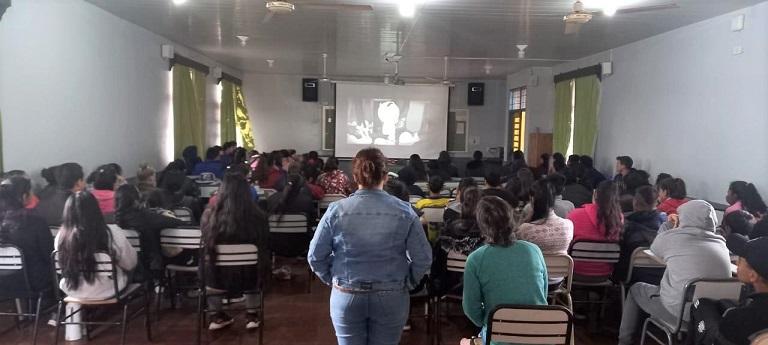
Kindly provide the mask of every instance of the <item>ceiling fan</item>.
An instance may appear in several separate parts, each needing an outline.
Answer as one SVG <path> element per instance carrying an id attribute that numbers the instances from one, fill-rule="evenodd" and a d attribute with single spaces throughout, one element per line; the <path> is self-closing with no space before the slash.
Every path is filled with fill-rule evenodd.
<path id="1" fill-rule="evenodd" d="M 266 1 L 265 6 L 267 10 L 267 13 L 261 23 L 268 23 L 274 15 L 278 15 L 291 14 L 298 10 L 321 10 L 342 11 L 365 12 L 373 11 L 373 7 L 370 5 L 344 4 L 337 4 L 318 1 L 314 2 L 304 1 Z"/>
<path id="2" fill-rule="evenodd" d="M 449 58 L 450 57 L 446 56 L 442 59 L 444 59 L 443 74 L 442 80 L 439 80 L 435 78 L 429 77 L 424 77 L 424 79 L 436 82 L 438 82 L 443 85 L 450 87 L 455 87 L 455 84 L 448 79 L 448 70 Z"/>
<path id="3" fill-rule="evenodd" d="M 680 8 L 675 2 L 669 2 L 660 4 L 645 6 L 640 6 L 613 8 L 611 12 L 615 13 L 607 13 L 609 10 L 597 11 L 592 11 L 586 10 L 581 0 L 576 0 L 573 5 L 571 12 L 564 16 L 563 20 L 565 23 L 565 34 L 574 34 L 579 32 L 583 24 L 585 24 L 591 20 L 595 14 L 602 13 L 608 15 L 618 14 L 616 15 L 635 13 L 648 12 Z"/>

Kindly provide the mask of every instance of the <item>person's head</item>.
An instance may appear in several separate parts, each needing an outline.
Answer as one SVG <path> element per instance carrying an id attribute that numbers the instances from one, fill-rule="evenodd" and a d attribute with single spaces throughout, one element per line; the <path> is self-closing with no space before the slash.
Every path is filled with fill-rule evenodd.
<path id="1" fill-rule="evenodd" d="M 206 160 L 209 161 L 215 161 L 220 159 L 221 153 L 221 148 L 217 146 L 213 146 L 213 147 L 208 148 L 206 152 Z"/>
<path id="2" fill-rule="evenodd" d="M 448 167 L 452 165 L 452 160 L 448 152 L 446 151 L 441 151 L 439 154 L 437 161 L 437 164 L 440 169 L 443 169 Z"/>
<path id="3" fill-rule="evenodd" d="M 479 161 L 483 159 L 483 153 L 481 151 L 477 150 L 473 152 L 473 159 L 477 161 Z"/>
<path id="4" fill-rule="evenodd" d="M 314 183 L 316 182 L 319 175 L 320 175 L 320 171 L 318 165 L 314 164 L 304 164 L 301 169 L 301 173 L 305 180 L 310 183 Z"/>
<path id="5" fill-rule="evenodd" d="M 573 154 L 568 157 L 566 165 L 569 167 L 579 164 L 580 156 L 576 154 Z"/>
<path id="6" fill-rule="evenodd" d="M 85 187 L 83 167 L 76 163 L 64 163 L 55 170 L 55 179 L 58 185 L 61 189 L 68 190 L 75 192 L 83 190 Z"/>
<path id="7" fill-rule="evenodd" d="M 234 152 L 237 147 L 237 143 L 234 141 L 230 141 L 223 143 L 221 147 L 221 152 L 222 150 L 223 154 L 230 155 L 234 154 Z"/>
<path id="8" fill-rule="evenodd" d="M 124 216 L 129 213 L 139 208 L 141 204 L 141 196 L 136 186 L 126 184 L 118 188 L 115 195 L 115 214 L 118 225 L 121 225 Z"/>
<path id="9" fill-rule="evenodd" d="M 524 154 L 521 150 L 517 150 L 513 152 L 512 156 L 513 160 L 517 161 L 524 160 Z"/>
<path id="10" fill-rule="evenodd" d="M 167 165 L 163 171 L 177 171 L 186 172 L 187 166 L 187 165 L 183 160 L 179 159 L 178 159 L 171 162 Z"/>
<path id="11" fill-rule="evenodd" d="M 247 151 L 245 148 L 241 147 L 236 147 L 238 148 L 235 148 L 232 154 L 233 157 L 232 162 L 234 164 L 243 164 L 248 163 L 249 159 L 247 155 Z"/>
<path id="12" fill-rule="evenodd" d="M 534 174 L 530 169 L 526 168 L 522 168 L 517 171 L 516 177 L 518 178 L 520 185 L 520 189 L 518 197 L 521 201 L 526 203 L 529 201 L 530 193 L 530 189 L 535 180 Z"/>
<path id="13" fill-rule="evenodd" d="M 339 169 L 339 164 L 338 160 L 335 156 L 331 156 L 326 159 L 326 161 L 324 167 L 324 172 L 332 172 Z"/>
<path id="14" fill-rule="evenodd" d="M 387 177 L 386 159 L 382 152 L 376 148 L 366 148 L 357 153 L 353 161 L 353 177 L 355 181 L 361 189 L 381 189 L 386 181 Z"/>
<path id="15" fill-rule="evenodd" d="M 677 211 L 679 220 L 678 227 L 683 228 L 694 228 L 706 231 L 714 232 L 716 230 L 717 222 L 717 217 L 714 209 L 711 204 L 703 200 L 691 200 L 678 207 Z"/>
<path id="16" fill-rule="evenodd" d="M 768 237 L 761 237 L 756 239 L 750 240 L 743 236 L 736 234 L 727 237 L 727 245 L 729 250 L 733 253 L 739 256 L 737 267 L 737 277 L 741 282 L 752 285 L 758 293 L 763 293 L 768 292 L 768 258 L 765 254 L 768 250 Z"/>
<path id="17" fill-rule="evenodd" d="M 473 178 L 469 177 L 466 177 L 461 179 L 457 187 L 456 192 L 456 200 L 461 201 L 461 196 L 464 190 L 471 187 L 477 187 L 477 183 L 476 182 Z"/>
<path id="18" fill-rule="evenodd" d="M 657 189 L 658 190 L 662 182 L 667 179 L 672 178 L 673 176 L 667 173 L 663 173 L 663 172 L 657 175 L 655 182 L 655 186 Z"/>
<path id="19" fill-rule="evenodd" d="M 431 176 L 428 183 L 428 188 L 431 196 L 437 196 L 441 193 L 444 186 L 444 180 L 439 176 Z"/>
<path id="20" fill-rule="evenodd" d="M 494 246 L 507 247 L 513 245 L 515 240 L 512 225 L 513 227 L 512 210 L 508 203 L 502 199 L 496 196 L 486 196 L 481 198 L 476 207 L 476 221 L 486 244 Z"/>
<path id="21" fill-rule="evenodd" d="M 117 172 L 111 165 L 107 164 L 108 165 L 102 165 L 92 172 L 88 179 L 92 183 L 94 190 L 115 190 L 117 186 L 118 178 Z"/>
<path id="22" fill-rule="evenodd" d="M 669 178 L 662 181 L 658 189 L 658 196 L 660 201 L 664 201 L 668 198 L 677 199 L 685 199 L 687 195 L 686 187 L 685 183 L 682 179 L 678 178 Z"/>
<path id="23" fill-rule="evenodd" d="M 184 172 L 176 170 L 172 170 L 164 172 L 163 176 L 160 188 L 161 188 L 168 193 L 175 193 L 179 192 L 182 188 L 186 180 L 186 176 Z"/>
<path id="24" fill-rule="evenodd" d="M 637 212 L 644 211 L 653 211 L 656 207 L 656 196 L 655 189 L 650 186 L 643 186 L 636 189 L 633 200 L 633 211 Z"/>
<path id="25" fill-rule="evenodd" d="M 532 206 L 532 212 L 531 221 L 537 221 L 548 217 L 555 204 L 555 199 L 554 188 L 548 179 L 543 179 L 536 182 L 532 185 L 530 193 Z"/>
<path id="26" fill-rule="evenodd" d="M 499 188 L 501 185 L 501 174 L 495 169 L 488 169 L 485 173 L 485 181 L 486 185 L 490 188 Z"/>
<path id="27" fill-rule="evenodd" d="M 754 218 L 750 213 L 742 210 L 739 210 L 728 213 L 723 219 L 722 224 L 725 234 L 737 233 L 746 236 L 750 235 L 754 226 L 753 222 Z"/>
<path id="28" fill-rule="evenodd" d="M 0 220 L 4 217 L 3 215 L 7 212 L 15 211 L 23 208 L 31 194 L 31 187 L 32 187 L 30 179 L 24 176 L 16 175 L 3 179 L 0 183 Z"/>
<path id="29" fill-rule="evenodd" d="M 48 186 L 56 186 L 57 184 L 56 177 L 55 179 L 56 172 L 55 172 L 58 168 L 58 166 L 54 166 L 42 169 L 41 173 L 41 177 L 45 180 Z"/>
<path id="30" fill-rule="evenodd" d="M 547 175 L 547 179 L 551 185 L 553 189 L 555 197 L 562 195 L 564 188 L 566 184 L 566 178 L 563 174 L 557 173 Z"/>
<path id="31" fill-rule="evenodd" d="M 284 214 L 297 198 L 302 190 L 305 186 L 305 180 L 300 174 L 288 173 L 286 185 L 280 195 L 280 199 L 276 205 L 275 203 L 269 212 L 273 214 Z"/>
<path id="32" fill-rule="evenodd" d="M 414 171 L 409 169 L 401 169 L 401 170 L 398 174 L 398 179 L 407 186 L 409 186 L 414 185 L 417 180 L 417 177 Z"/>
<path id="33" fill-rule="evenodd" d="M 424 163 L 421 157 L 417 154 L 413 154 L 409 156 L 408 166 L 409 166 L 415 170 L 420 173 L 422 173 L 426 172 L 426 168 Z"/>
<path id="34" fill-rule="evenodd" d="M 198 150 L 197 146 L 191 145 L 186 147 L 185 147 L 182 152 L 182 157 L 183 155 L 184 159 L 189 161 L 193 159 L 198 158 Z"/>
<path id="35" fill-rule="evenodd" d="M 142 163 L 139 167 L 138 172 L 137 170 L 136 176 L 138 184 L 146 186 L 150 186 L 152 187 L 156 186 L 156 170 L 147 163 Z"/>
<path id="36" fill-rule="evenodd" d="M 582 155 L 579 161 L 583 167 L 587 169 L 592 169 L 594 166 L 593 158 L 587 155 Z"/>
<path id="37" fill-rule="evenodd" d="M 742 208 L 756 216 L 768 214 L 768 208 L 762 198 L 754 184 L 743 181 L 735 181 L 730 184 L 726 197 L 726 201 L 731 205 L 740 201 L 742 205 Z"/>
<path id="38" fill-rule="evenodd" d="M 622 212 L 619 200 L 619 193 L 617 185 L 612 181 L 601 181 L 595 190 L 593 199 L 597 207 L 597 216 L 598 224 L 604 227 L 605 231 L 604 236 L 609 240 L 617 239 L 622 225 Z"/>
<path id="39" fill-rule="evenodd" d="M 617 172 L 623 175 L 625 175 L 632 169 L 633 165 L 633 161 L 631 157 L 627 156 L 620 156 L 616 157 L 616 165 L 615 167 Z"/>
<path id="40" fill-rule="evenodd" d="M 252 238 L 253 234 L 249 234 L 252 228 L 251 224 L 253 217 L 258 211 L 252 199 L 250 185 L 239 170 L 230 169 L 225 173 L 220 187 L 217 202 L 211 207 L 209 220 L 206 224 L 204 242 L 209 253 L 214 252 L 215 245 L 217 245 L 217 238 Z"/>
<path id="41" fill-rule="evenodd" d="M 309 151 L 307 157 L 312 160 L 317 160 L 319 159 L 319 155 L 317 151 Z"/>
<path id="42" fill-rule="evenodd" d="M 408 202 L 410 195 L 407 187 L 404 183 L 399 180 L 393 179 L 389 179 L 385 184 L 383 189 L 389 194 L 403 201 Z"/>
<path id="43" fill-rule="evenodd" d="M 544 153 L 540 155 L 540 165 L 543 166 L 548 166 L 549 164 L 550 158 L 550 154 L 548 153 Z"/>
<path id="44" fill-rule="evenodd" d="M 637 189 L 643 186 L 650 186 L 649 176 L 648 173 L 642 170 L 634 170 L 626 174 L 623 180 L 625 190 L 622 192 L 626 194 L 634 195 Z"/>
<path id="45" fill-rule="evenodd" d="M 484 194 L 476 187 L 469 187 L 464 190 L 462 195 L 461 204 L 461 218 L 466 219 L 476 219 L 476 214 L 477 205 Z"/>
<path id="46" fill-rule="evenodd" d="M 293 155 L 290 150 L 281 150 L 280 153 L 280 167 L 285 170 L 287 170 L 291 164 L 292 163 L 294 162 Z M 295 150 L 294 153 L 295 155 Z"/>
<path id="47" fill-rule="evenodd" d="M 563 154 L 559 152 L 557 152 L 552 155 L 553 165 L 553 166 L 556 171 L 560 171 L 566 167 L 566 162 L 565 158 Z"/>
<path id="48" fill-rule="evenodd" d="M 69 289 L 78 289 L 83 281 L 90 284 L 94 282 L 95 277 L 94 271 L 97 265 L 95 256 L 96 252 L 106 252 L 109 247 L 108 229 L 97 201 L 93 195 L 86 191 L 74 193 L 66 200 L 63 212 L 63 221 L 59 232 L 58 255 L 58 261 L 64 278 Z"/>

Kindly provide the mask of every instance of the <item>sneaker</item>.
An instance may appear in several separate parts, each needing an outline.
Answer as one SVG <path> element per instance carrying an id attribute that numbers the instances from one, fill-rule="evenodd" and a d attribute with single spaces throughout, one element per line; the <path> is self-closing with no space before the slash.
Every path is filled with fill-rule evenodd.
<path id="1" fill-rule="evenodd" d="M 222 329 L 230 325 L 234 322 L 234 319 L 226 314 L 221 312 L 219 312 L 212 315 L 210 324 L 209 325 L 209 330 L 213 331 Z"/>
<path id="2" fill-rule="evenodd" d="M 243 295 L 240 296 L 235 298 L 224 298 L 222 303 L 225 304 L 233 304 L 242 302 L 245 300 L 245 296 Z"/>
<path id="3" fill-rule="evenodd" d="M 404 325 L 403 330 L 404 331 L 409 331 L 411 330 L 411 326 L 410 322 L 408 322 Z"/>
<path id="4" fill-rule="evenodd" d="M 246 320 L 246 330 L 252 330 L 257 328 L 260 327 L 260 322 L 258 319 L 258 315 L 256 314 L 251 313 L 247 313 Z"/>

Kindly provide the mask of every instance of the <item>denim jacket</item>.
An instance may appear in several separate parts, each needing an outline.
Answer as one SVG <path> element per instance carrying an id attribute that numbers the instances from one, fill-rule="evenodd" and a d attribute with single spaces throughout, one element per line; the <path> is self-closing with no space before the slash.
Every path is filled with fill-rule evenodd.
<path id="1" fill-rule="evenodd" d="M 419 219 L 411 205 L 392 196 L 381 190 L 363 189 L 354 193 L 345 199 L 332 203 L 320 222 L 309 247 L 308 260 L 311 268 L 324 283 L 346 289 L 363 291 L 392 290 L 413 286 L 428 272 L 432 261 L 432 251 Z"/>

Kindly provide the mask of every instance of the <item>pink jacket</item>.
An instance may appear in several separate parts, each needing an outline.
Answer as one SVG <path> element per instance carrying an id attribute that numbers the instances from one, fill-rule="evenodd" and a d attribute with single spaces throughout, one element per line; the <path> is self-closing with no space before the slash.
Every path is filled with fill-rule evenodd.
<path id="1" fill-rule="evenodd" d="M 614 238 L 605 238 L 605 227 L 602 225 L 598 226 L 597 213 L 597 205 L 590 203 L 584 204 L 582 208 L 575 209 L 568 214 L 568 219 L 572 221 L 573 225 L 573 241 L 581 240 L 604 241 L 614 241 L 618 242 L 620 229 L 615 232 Z M 589 276 L 607 276 L 611 274 L 613 270 L 613 265 L 604 263 L 580 262 L 575 262 L 574 267 L 574 274 Z"/>
<path id="2" fill-rule="evenodd" d="M 111 190 L 94 190 L 91 190 L 91 192 L 97 200 L 103 215 L 114 213 L 115 211 L 115 192 Z"/>

